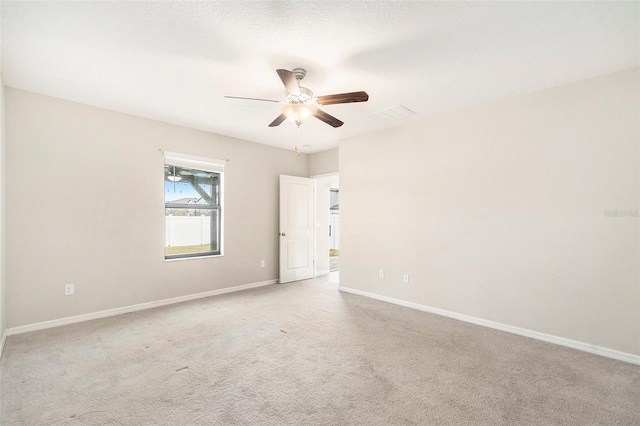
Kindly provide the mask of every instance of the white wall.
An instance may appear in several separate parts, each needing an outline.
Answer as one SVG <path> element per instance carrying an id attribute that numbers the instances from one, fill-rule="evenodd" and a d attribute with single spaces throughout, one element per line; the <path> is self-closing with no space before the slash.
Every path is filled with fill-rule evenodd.
<path id="1" fill-rule="evenodd" d="M 637 355 L 640 351 L 639 217 L 607 217 L 605 210 L 637 210 L 639 206 L 639 68 L 620 72 L 422 121 L 413 119 L 398 127 L 343 141 L 340 146 L 341 246 L 341 285 L 377 294 Z M 410 284 L 402 284 L 402 273 L 410 273 Z M 378 279 L 378 268 L 386 271 L 386 279 Z"/>
<path id="2" fill-rule="evenodd" d="M 278 183 L 280 174 L 308 176 L 307 156 L 298 157 L 293 152 L 74 103 L 6 87 L 6 164 L 7 326 L 12 327 L 262 281 L 276 279 L 278 272 Z M 229 160 L 225 167 L 224 210 L 224 257 L 164 262 L 164 251 L 163 154 L 161 150 Z M 75 295 L 64 297 L 64 283 L 75 283 Z M 260 259 L 266 259 L 266 268 L 260 268 Z"/>
<path id="3" fill-rule="evenodd" d="M 308 155 L 309 169 L 309 176 L 315 176 L 333 173 L 337 173 L 339 166 L 339 148 L 328 150 Z"/>
<path id="4" fill-rule="evenodd" d="M 317 274 L 325 274 L 329 273 L 329 256 L 330 240 L 329 236 L 330 214 L 330 188 L 338 188 L 339 182 L 339 178 L 337 174 L 328 176 L 324 176 L 316 178 L 316 264 L 316 270 Z"/>

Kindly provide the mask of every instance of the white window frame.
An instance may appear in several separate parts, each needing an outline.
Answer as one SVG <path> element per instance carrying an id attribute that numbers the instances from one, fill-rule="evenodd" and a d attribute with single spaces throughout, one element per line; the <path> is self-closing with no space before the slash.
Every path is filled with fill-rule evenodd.
<path id="1" fill-rule="evenodd" d="M 219 174 L 219 198 L 218 207 L 219 215 L 218 252 L 212 252 L 190 253 L 164 256 L 165 261 L 169 261 L 216 257 L 222 257 L 224 254 L 224 168 L 226 161 L 205 157 L 167 151 L 164 152 L 163 176 L 165 166 L 168 165 L 179 167 L 184 167 L 204 171 L 213 172 Z M 165 200 L 165 217 L 166 215 L 167 204 Z M 163 200 L 165 196 L 163 183 Z M 164 240 L 166 241 L 166 235 Z"/>

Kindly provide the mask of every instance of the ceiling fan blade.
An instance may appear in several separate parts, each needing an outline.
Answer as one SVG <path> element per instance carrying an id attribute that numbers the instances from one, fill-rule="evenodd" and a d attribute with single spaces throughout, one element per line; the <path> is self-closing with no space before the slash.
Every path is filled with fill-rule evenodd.
<path id="1" fill-rule="evenodd" d="M 282 103 L 281 101 L 267 99 L 255 98 L 238 97 L 232 96 L 223 96 L 226 98 L 238 99 L 245 100 L 265 101 L 269 102 Z"/>
<path id="2" fill-rule="evenodd" d="M 284 85 L 287 92 L 291 94 L 296 96 L 300 95 L 299 85 L 294 73 L 291 71 L 283 69 L 278 69 L 276 70 Z"/>
<path id="3" fill-rule="evenodd" d="M 328 105 L 344 103 L 365 102 L 370 98 L 367 93 L 363 91 L 354 92 L 338 94 L 322 96 L 317 97 L 319 105 Z"/>
<path id="4" fill-rule="evenodd" d="M 316 109 L 314 113 L 313 112 L 313 116 L 335 128 L 342 126 L 344 123 L 338 119 L 334 117 L 319 109 Z"/>
<path id="5" fill-rule="evenodd" d="M 269 127 L 275 127 L 279 125 L 284 121 L 286 120 L 287 116 L 284 114 L 280 114 L 273 122 L 269 124 Z"/>

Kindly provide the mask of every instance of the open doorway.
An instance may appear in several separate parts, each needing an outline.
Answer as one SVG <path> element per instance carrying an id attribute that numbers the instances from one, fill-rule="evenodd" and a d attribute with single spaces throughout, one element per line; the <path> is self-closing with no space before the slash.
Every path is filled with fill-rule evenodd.
<path id="1" fill-rule="evenodd" d="M 340 224 L 339 221 L 339 182 L 338 173 L 324 175 L 314 177 L 316 184 L 315 245 L 315 275 L 333 283 L 339 283 Z"/>
<path id="2" fill-rule="evenodd" d="M 340 235 L 339 206 L 339 189 L 335 188 L 330 188 L 330 202 L 329 215 L 330 219 L 329 224 L 329 267 L 330 273 L 339 272 L 339 239 Z"/>

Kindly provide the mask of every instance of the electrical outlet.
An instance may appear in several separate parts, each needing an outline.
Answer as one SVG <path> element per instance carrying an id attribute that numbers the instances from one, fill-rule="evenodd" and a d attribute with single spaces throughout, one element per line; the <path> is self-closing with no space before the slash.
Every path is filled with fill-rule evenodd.
<path id="1" fill-rule="evenodd" d="M 73 295 L 74 293 L 74 284 L 66 284 L 64 289 L 65 293 L 64 292 L 65 296 Z"/>
<path id="2" fill-rule="evenodd" d="M 261 260 L 260 263 L 260 267 L 263 268 L 265 267 L 265 260 Z"/>
<path id="3" fill-rule="evenodd" d="M 384 279 L 384 270 L 380 269 L 379 272 L 379 277 L 380 279 Z"/>
<path id="4" fill-rule="evenodd" d="M 409 274 L 405 273 L 403 276 L 403 279 L 404 283 L 409 283 Z"/>

